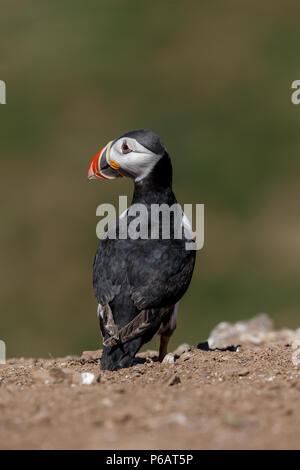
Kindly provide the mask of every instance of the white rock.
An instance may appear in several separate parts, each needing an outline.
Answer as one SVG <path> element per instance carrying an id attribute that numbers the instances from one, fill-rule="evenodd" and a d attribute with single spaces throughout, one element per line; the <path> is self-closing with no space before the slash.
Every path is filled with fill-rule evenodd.
<path id="1" fill-rule="evenodd" d="M 170 353 L 168 353 L 164 358 L 162 362 L 163 363 L 167 363 L 171 364 L 175 363 L 175 358 L 174 354 Z"/>
<path id="2" fill-rule="evenodd" d="M 268 335 L 274 332 L 272 319 L 266 314 L 262 313 L 249 320 L 246 320 L 235 323 L 221 322 L 213 329 L 208 339 L 209 348 L 225 348 L 232 345 L 236 345 L 246 343 L 260 344 L 266 341 Z"/>
<path id="3" fill-rule="evenodd" d="M 109 398 L 105 397 L 104 399 L 103 397 L 102 404 L 107 407 L 110 407 L 114 404 L 113 403 Z"/>
<path id="4" fill-rule="evenodd" d="M 271 376 L 265 380 L 268 382 L 272 382 L 275 378 L 275 376 Z"/>
<path id="5" fill-rule="evenodd" d="M 176 354 L 180 356 L 182 354 L 186 352 L 189 352 L 191 350 L 191 346 L 189 344 L 185 343 L 183 344 L 182 344 L 175 349 L 174 354 Z"/>
<path id="6" fill-rule="evenodd" d="M 171 423 L 183 425 L 185 426 L 188 425 L 189 421 L 187 417 L 184 414 L 180 413 L 173 413 L 168 416 L 168 421 Z"/>
<path id="7" fill-rule="evenodd" d="M 81 373 L 82 383 L 82 385 L 88 385 L 92 384 L 95 380 L 95 375 L 93 373 L 85 372 L 83 373 Z"/>

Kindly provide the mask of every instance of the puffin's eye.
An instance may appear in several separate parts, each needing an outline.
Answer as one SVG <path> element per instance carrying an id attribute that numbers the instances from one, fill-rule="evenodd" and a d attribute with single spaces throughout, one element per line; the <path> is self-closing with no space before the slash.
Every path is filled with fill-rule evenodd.
<path id="1" fill-rule="evenodd" d="M 121 147 L 122 153 L 124 154 L 128 153 L 132 151 L 129 147 L 126 142 L 124 142 Z"/>

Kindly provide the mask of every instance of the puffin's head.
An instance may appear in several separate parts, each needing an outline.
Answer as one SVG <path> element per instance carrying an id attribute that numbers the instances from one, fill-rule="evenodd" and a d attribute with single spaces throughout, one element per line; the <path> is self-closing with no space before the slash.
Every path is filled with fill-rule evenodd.
<path id="1" fill-rule="evenodd" d="M 88 179 L 116 179 L 125 176 L 130 177 L 136 181 L 140 181 L 147 176 L 166 153 L 166 149 L 159 136 L 150 130 L 141 129 L 143 130 L 133 130 L 110 142 L 96 154 L 91 163 L 88 170 Z"/>

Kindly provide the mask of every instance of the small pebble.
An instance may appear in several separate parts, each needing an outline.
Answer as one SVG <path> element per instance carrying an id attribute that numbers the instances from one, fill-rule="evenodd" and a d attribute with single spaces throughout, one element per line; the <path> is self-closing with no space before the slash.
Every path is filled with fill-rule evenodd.
<path id="1" fill-rule="evenodd" d="M 112 401 L 108 398 L 105 397 L 104 399 L 103 397 L 102 404 L 107 407 L 111 407 L 113 405 Z"/>
<path id="2" fill-rule="evenodd" d="M 243 369 L 239 371 L 238 374 L 241 378 L 242 377 L 249 375 L 250 371 L 247 369 Z"/>
<path id="3" fill-rule="evenodd" d="M 99 383 L 101 382 L 101 374 L 98 374 L 97 378 L 96 376 L 96 382 Z"/>
<path id="4" fill-rule="evenodd" d="M 174 354 L 170 353 L 168 353 L 164 358 L 162 362 L 163 363 L 173 364 L 175 363 L 175 359 Z"/>
<path id="5" fill-rule="evenodd" d="M 91 373 L 87 372 L 83 372 L 85 373 L 81 373 L 82 383 L 82 385 L 88 385 L 92 384 L 95 380 L 95 375 Z"/>
<path id="6" fill-rule="evenodd" d="M 182 382 L 181 381 L 181 380 L 179 376 L 177 375 L 176 375 L 170 380 L 168 385 L 171 386 L 176 385 Z"/>
<path id="7" fill-rule="evenodd" d="M 275 378 L 275 376 L 272 376 L 266 379 L 267 382 L 272 382 Z"/>

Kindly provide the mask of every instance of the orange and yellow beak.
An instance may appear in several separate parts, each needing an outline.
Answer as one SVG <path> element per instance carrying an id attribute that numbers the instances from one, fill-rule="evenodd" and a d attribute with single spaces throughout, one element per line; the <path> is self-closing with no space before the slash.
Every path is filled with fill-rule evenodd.
<path id="1" fill-rule="evenodd" d="M 87 176 L 89 180 L 98 179 L 103 179 L 110 180 L 117 179 L 123 176 L 117 171 L 120 169 L 120 165 L 116 162 L 110 158 L 110 151 L 112 142 L 110 142 L 98 152 L 92 160 L 89 167 Z"/>

